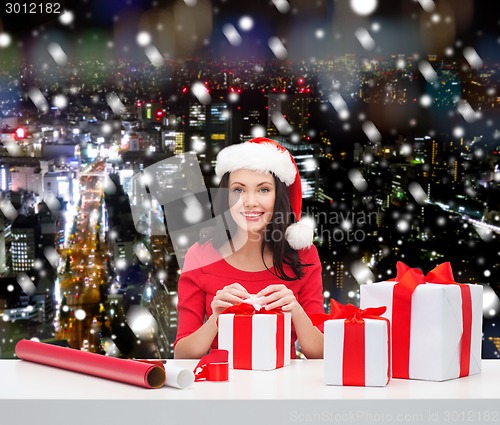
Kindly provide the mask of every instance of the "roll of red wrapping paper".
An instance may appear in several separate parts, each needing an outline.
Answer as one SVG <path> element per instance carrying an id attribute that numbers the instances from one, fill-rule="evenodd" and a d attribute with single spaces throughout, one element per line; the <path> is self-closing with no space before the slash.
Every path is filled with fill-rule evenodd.
<path id="1" fill-rule="evenodd" d="M 17 356 L 21 359 L 46 365 L 77 372 L 148 388 L 159 388 L 164 385 L 166 377 L 165 370 L 162 364 L 158 362 L 149 362 L 115 358 L 102 355 L 54 345 L 28 340 L 21 340 L 16 344 L 15 351 Z"/>

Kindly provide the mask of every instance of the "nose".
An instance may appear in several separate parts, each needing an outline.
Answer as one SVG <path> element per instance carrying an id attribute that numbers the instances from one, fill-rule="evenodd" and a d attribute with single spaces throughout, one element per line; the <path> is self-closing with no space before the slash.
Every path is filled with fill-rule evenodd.
<path id="1" fill-rule="evenodd" d="M 246 193 L 245 196 L 244 201 L 243 199 L 244 206 L 248 208 L 249 207 L 257 205 L 257 200 L 254 194 L 248 193 Z"/>

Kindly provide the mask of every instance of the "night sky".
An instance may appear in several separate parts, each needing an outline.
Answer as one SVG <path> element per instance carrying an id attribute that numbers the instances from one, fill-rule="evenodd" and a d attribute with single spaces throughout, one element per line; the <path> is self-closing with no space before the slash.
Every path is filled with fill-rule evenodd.
<path id="1" fill-rule="evenodd" d="M 423 5 L 431 0 L 379 1 L 374 13 L 362 17 L 353 11 L 350 0 L 290 0 L 258 1 L 214 0 L 60 0 L 61 9 L 73 11 L 74 17 L 70 24 L 61 24 L 56 15 L 44 14 L 7 14 L 6 6 L 2 6 L 0 32 L 9 33 L 21 48 L 45 35 L 49 38 L 54 34 L 75 41 L 94 32 L 102 38 L 113 39 L 115 50 L 121 55 L 124 45 L 128 53 L 133 52 L 135 37 L 140 30 L 149 31 L 160 50 L 169 53 L 172 58 L 201 57 L 222 58 L 273 58 L 266 42 L 271 37 L 276 36 L 283 40 L 288 50 L 289 59 L 306 59 L 328 57 L 349 53 L 382 56 L 394 54 L 444 54 L 445 49 L 452 47 L 457 55 L 463 46 L 472 45 L 483 59 L 498 60 L 500 55 L 499 36 L 500 14 L 495 0 L 434 0 L 434 11 L 425 11 Z M 368 29 L 376 41 L 376 47 L 371 53 L 363 49 L 353 33 L 360 27 Z M 241 34 L 241 44 L 233 47 L 223 33 L 224 25 L 232 24 Z M 238 24 L 243 15 L 253 19 L 252 29 L 242 31 Z M 183 48 L 172 48 L 172 40 Z M 184 48 L 187 40 L 191 42 L 190 48 Z M 162 30 L 157 30 L 162 18 Z M 44 0 L 35 3 L 51 3 Z"/>

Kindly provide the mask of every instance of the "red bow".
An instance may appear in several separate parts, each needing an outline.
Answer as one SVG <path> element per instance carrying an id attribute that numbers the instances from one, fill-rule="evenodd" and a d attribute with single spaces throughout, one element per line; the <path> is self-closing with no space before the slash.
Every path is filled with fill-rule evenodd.
<path id="1" fill-rule="evenodd" d="M 330 314 L 311 314 L 309 316 L 314 326 L 318 326 L 328 320 L 339 319 L 346 319 L 346 321 L 357 322 L 363 321 L 364 318 L 378 319 L 387 310 L 386 306 L 363 309 L 361 309 L 351 304 L 344 305 L 331 298 L 330 301 Z"/>
<path id="2" fill-rule="evenodd" d="M 405 262 L 398 261 L 396 265 L 397 271 L 397 276 L 389 281 L 396 281 L 400 284 L 409 288 L 412 288 L 412 292 L 418 285 L 423 283 L 450 284 L 457 284 L 454 279 L 452 268 L 450 262 L 447 262 L 440 264 L 433 269 L 426 275 L 419 269 L 415 268 L 411 268 L 404 263 Z"/>
<path id="3" fill-rule="evenodd" d="M 282 314 L 283 312 L 281 308 L 277 308 L 270 310 L 266 310 L 264 307 L 259 310 L 255 309 L 253 305 L 246 303 L 242 303 L 233 305 L 223 310 L 221 314 L 236 314 L 243 315 L 266 314 Z"/>
<path id="4" fill-rule="evenodd" d="M 432 284 L 450 284 L 459 285 L 462 297 L 462 313 L 463 331 L 461 345 L 460 368 L 460 377 L 469 375 L 470 365 L 470 354 L 472 330 L 472 300 L 469 286 L 455 282 L 452 271 L 451 264 L 447 262 L 438 265 L 425 276 L 420 269 L 411 268 L 402 262 L 397 262 L 397 277 L 389 280 L 398 282 L 394 287 L 393 294 L 392 319 L 393 353 L 393 373 L 395 377 L 409 378 L 410 334 L 412 295 L 418 285 L 427 283 Z"/>
<path id="5" fill-rule="evenodd" d="M 321 324 L 328 320 L 340 319 L 344 319 L 344 333 L 343 356 L 342 369 L 343 367 L 343 385 L 365 386 L 365 323 L 364 319 L 384 320 L 387 324 L 387 332 L 388 338 L 390 338 L 389 323 L 387 319 L 380 317 L 386 311 L 387 307 L 385 306 L 363 309 L 361 309 L 351 304 L 344 305 L 330 298 L 330 314 L 311 314 L 309 316 L 314 326 Z M 390 356 L 390 342 L 388 342 L 388 351 Z M 390 372 L 388 369 L 388 380 L 390 377 Z"/>

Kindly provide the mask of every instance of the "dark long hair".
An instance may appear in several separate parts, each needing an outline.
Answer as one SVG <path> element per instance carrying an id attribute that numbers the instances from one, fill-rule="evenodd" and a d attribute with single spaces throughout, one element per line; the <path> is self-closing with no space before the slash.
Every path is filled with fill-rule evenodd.
<path id="1" fill-rule="evenodd" d="M 299 259 L 298 252 L 291 247 L 285 237 L 285 232 L 288 226 L 295 222 L 295 217 L 292 211 L 287 186 L 273 174 L 276 191 L 276 195 L 272 219 L 267 225 L 264 233 L 264 237 L 261 248 L 261 257 L 265 266 L 264 253 L 266 245 L 270 248 L 273 254 L 273 259 L 274 271 L 266 267 L 272 274 L 285 281 L 293 281 L 301 278 L 304 274 L 303 267 L 307 265 L 300 263 Z M 220 248 L 227 240 L 231 241 L 231 235 L 235 234 L 237 226 L 229 213 L 229 207 L 228 194 L 227 190 L 219 190 L 217 196 L 213 198 L 214 216 L 223 217 L 214 228 L 205 233 L 205 240 L 209 239 L 215 248 Z M 229 173 L 225 173 L 222 177 L 219 184 L 219 189 L 227 189 L 229 186 Z M 290 266 L 293 272 L 293 276 L 289 276 L 284 269 L 285 264 Z"/>

